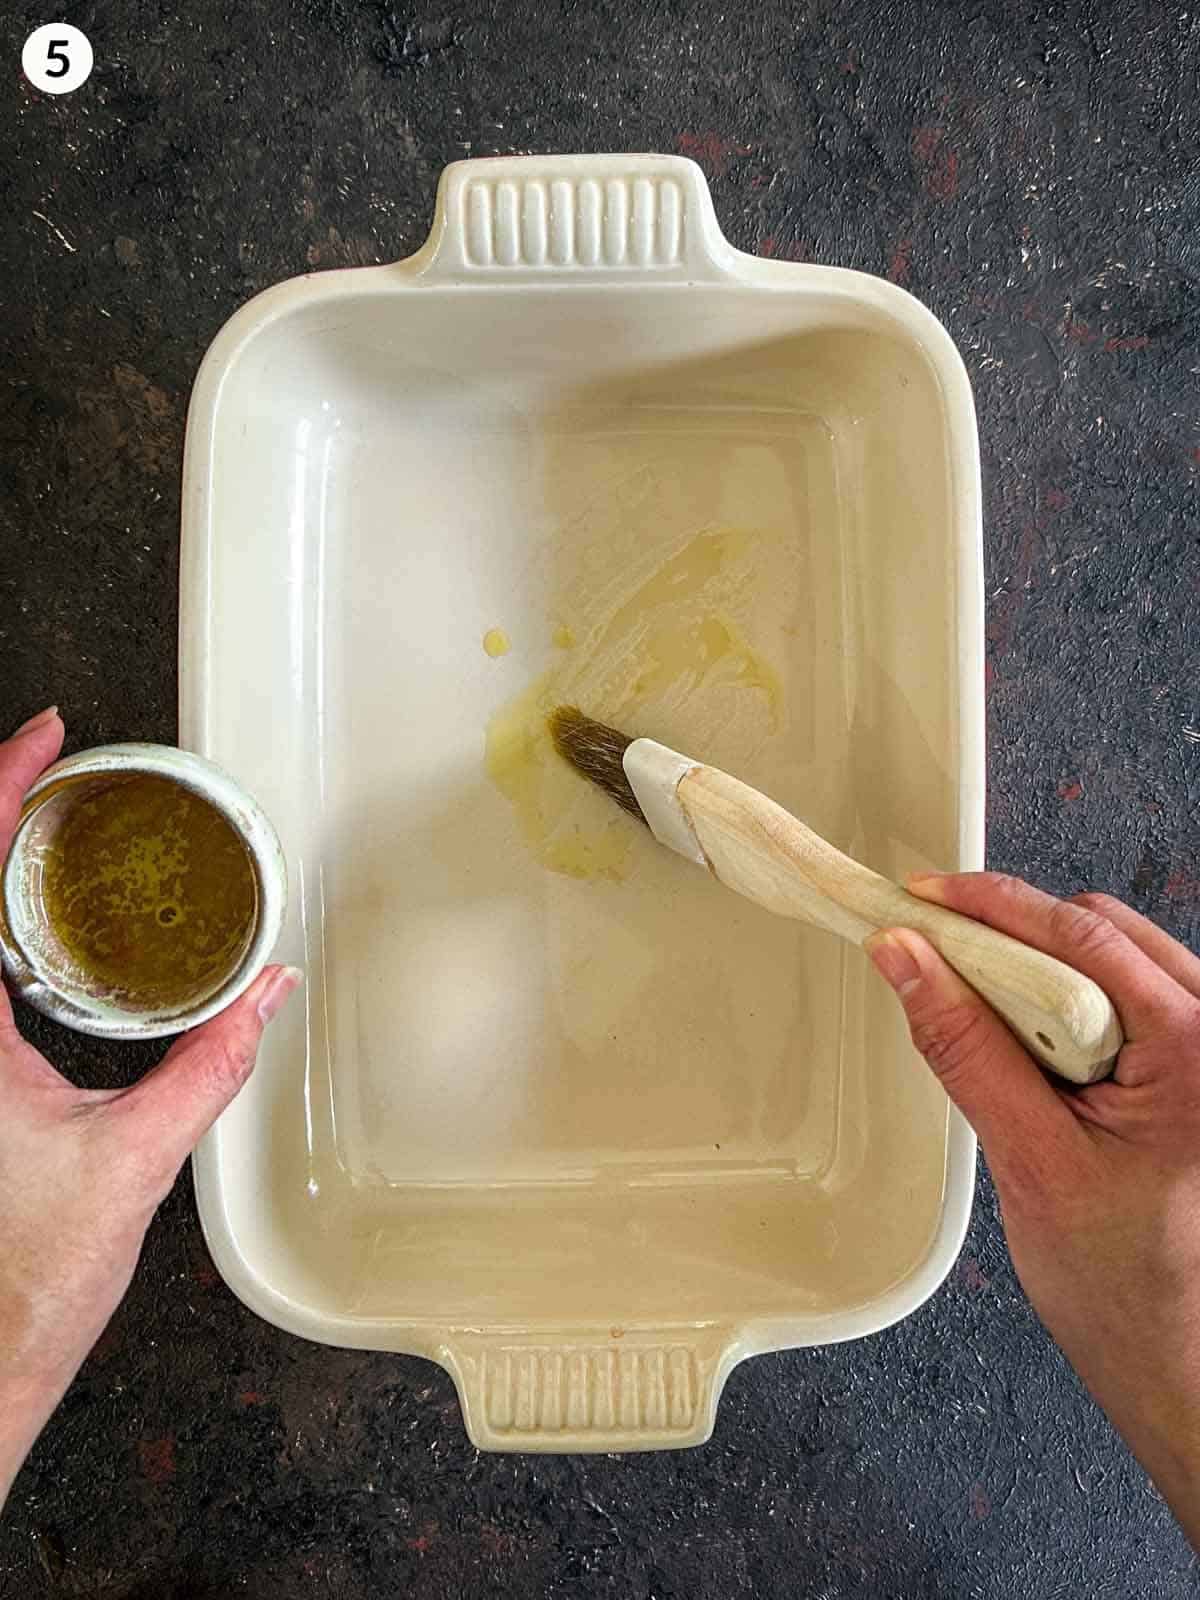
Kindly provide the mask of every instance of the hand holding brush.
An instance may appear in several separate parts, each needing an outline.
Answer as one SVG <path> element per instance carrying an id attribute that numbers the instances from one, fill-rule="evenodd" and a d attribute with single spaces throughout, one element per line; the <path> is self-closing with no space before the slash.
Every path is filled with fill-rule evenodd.
<path id="1" fill-rule="evenodd" d="M 574 707 L 558 707 L 549 722 L 556 748 L 577 770 L 648 827 L 657 840 L 707 870 L 728 888 L 780 915 L 801 919 L 860 944 L 894 926 L 918 930 L 959 974 L 992 1005 L 1034 1057 L 1053 1073 L 1076 1083 L 1091 1083 L 1110 1072 L 1124 1038 L 1110 999 L 1095 982 L 1062 961 L 968 917 L 921 898 L 844 854 L 764 795 L 727 774 L 646 738 L 633 738 L 588 717 Z"/>

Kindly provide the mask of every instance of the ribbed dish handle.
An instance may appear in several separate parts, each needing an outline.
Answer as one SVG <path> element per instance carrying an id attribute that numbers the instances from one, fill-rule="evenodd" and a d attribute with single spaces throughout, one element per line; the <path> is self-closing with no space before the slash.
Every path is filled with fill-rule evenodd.
<path id="1" fill-rule="evenodd" d="M 648 154 L 507 157 L 471 160 L 448 165 L 440 181 L 433 227 L 425 247 L 404 265 L 435 278 L 509 280 L 533 277 L 607 278 L 634 273 L 685 279 L 717 275 L 732 252 L 717 223 L 706 181 L 699 167 L 687 158 Z"/>
<path id="2" fill-rule="evenodd" d="M 603 1452 L 686 1447 L 703 1443 L 712 1433 L 716 1404 L 735 1356 L 729 1330 L 684 1328 L 662 1332 L 610 1329 L 584 1334 L 569 1332 L 506 1336 L 464 1333 L 443 1347 L 438 1357 L 456 1381 L 469 1436 L 478 1449 L 496 1451 L 561 1452 Z"/>

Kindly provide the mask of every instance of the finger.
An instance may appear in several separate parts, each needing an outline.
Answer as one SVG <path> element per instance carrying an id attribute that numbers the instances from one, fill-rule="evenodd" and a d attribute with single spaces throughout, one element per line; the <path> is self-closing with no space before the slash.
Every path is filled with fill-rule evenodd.
<path id="1" fill-rule="evenodd" d="M 1059 1141 L 1068 1140 L 1077 1132 L 1071 1114 L 1029 1055 L 990 1007 L 938 954 L 922 936 L 908 929 L 890 929 L 869 939 L 864 946 L 877 969 L 896 992 L 906 1014 L 914 1044 L 978 1134 L 993 1169 L 1001 1172 L 1019 1162 L 1028 1166 L 1031 1153 L 1051 1149 Z"/>
<path id="2" fill-rule="evenodd" d="M 0 860 L 6 855 L 17 823 L 25 793 L 42 771 L 56 759 L 63 741 L 64 727 L 55 707 L 50 707 L 24 724 L 0 744 Z"/>
<path id="3" fill-rule="evenodd" d="M 955 875 L 919 875 L 907 881 L 912 894 L 949 908 L 1006 933 L 1065 962 L 1100 984 L 1116 1007 L 1128 1040 L 1151 1037 L 1189 1019 L 1195 1002 L 1177 982 L 1144 954 L 1112 921 L 1090 909 L 1054 897 L 1013 876 L 986 872 Z"/>
<path id="4" fill-rule="evenodd" d="M 20 1038 L 16 1024 L 10 996 L 5 982 L 0 981 L 0 1050 L 7 1049 L 12 1042 Z"/>
<path id="5" fill-rule="evenodd" d="M 1200 999 L 1200 959 L 1151 920 L 1114 897 L 1102 893 L 1088 892 L 1071 896 L 1071 903 L 1082 906 L 1106 917 L 1144 953 L 1196 999 Z"/>
<path id="6" fill-rule="evenodd" d="M 177 1040 L 159 1065 L 109 1106 L 110 1114 L 123 1118 L 133 1157 L 145 1168 L 161 1176 L 167 1186 L 190 1151 L 237 1094 L 253 1070 L 262 1031 L 302 979 L 296 968 L 274 966 L 266 968 L 248 991 L 222 1013 Z"/>
<path id="7" fill-rule="evenodd" d="M 46 767 L 56 759 L 63 741 L 64 728 L 56 707 L 52 706 L 32 717 L 0 744 L 0 864 L 7 854 L 27 790 Z M 0 982 L 0 1048 L 9 1064 L 23 1063 L 30 1050 L 18 1034 L 8 990 Z"/>

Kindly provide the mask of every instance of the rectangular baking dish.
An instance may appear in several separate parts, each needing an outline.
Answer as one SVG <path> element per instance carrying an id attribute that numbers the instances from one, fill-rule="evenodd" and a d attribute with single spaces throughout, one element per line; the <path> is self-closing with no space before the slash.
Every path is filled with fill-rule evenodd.
<path id="1" fill-rule="evenodd" d="M 194 1159 L 200 1215 L 216 1263 L 233 1290 L 263 1318 L 314 1341 L 425 1355 L 453 1375 L 471 1437 L 482 1449 L 611 1450 L 694 1445 L 708 1437 L 727 1372 L 747 1354 L 864 1336 L 907 1314 L 934 1290 L 958 1253 L 972 1199 L 975 1140 L 909 1046 L 898 1007 L 857 950 L 735 899 L 588 793 L 548 847 L 543 801 L 491 762 L 489 738 L 531 694 L 594 690 L 600 715 L 634 683 L 638 730 L 731 768 L 883 873 L 983 863 L 982 600 L 977 440 L 969 381 L 947 332 L 899 287 L 852 271 L 750 258 L 722 238 L 700 169 L 673 156 L 573 156 L 463 162 L 444 172 L 428 244 L 398 265 L 309 275 L 264 293 L 230 319 L 204 360 L 191 403 L 184 470 L 180 641 L 182 740 L 245 783 L 276 822 L 289 859 L 291 906 L 279 957 L 305 966 L 305 995 L 270 1030 L 256 1075 Z"/>

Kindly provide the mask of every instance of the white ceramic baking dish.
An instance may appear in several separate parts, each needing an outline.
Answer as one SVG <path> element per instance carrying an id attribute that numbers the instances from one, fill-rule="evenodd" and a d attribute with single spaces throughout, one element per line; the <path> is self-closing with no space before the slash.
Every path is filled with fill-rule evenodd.
<path id="1" fill-rule="evenodd" d="M 982 864 L 983 760 L 981 555 L 977 441 L 969 383 L 951 340 L 932 314 L 894 285 L 852 271 L 750 258 L 722 238 L 700 170 L 677 157 L 577 156 L 462 162 L 444 173 L 428 244 L 398 265 L 307 276 L 260 295 L 221 330 L 191 400 L 184 479 L 181 648 L 182 742 L 225 767 L 259 799 L 280 830 L 295 891 L 280 956 L 306 967 L 306 999 L 274 1024 L 253 1080 L 195 1157 L 200 1213 L 215 1261 L 238 1296 L 272 1323 L 317 1341 L 426 1355 L 452 1373 L 472 1440 L 487 1449 L 606 1450 L 692 1445 L 707 1438 L 727 1372 L 749 1353 L 864 1336 L 904 1316 L 934 1291 L 959 1250 L 972 1198 L 975 1141 L 909 1047 L 898 1008 L 858 951 L 729 896 L 590 793 L 569 820 L 567 856 L 540 849 L 541 812 L 487 772 L 485 739 L 530 684 L 595 690 L 594 714 L 610 712 L 620 671 L 637 665 L 636 729 L 727 766 L 882 872 Z M 513 646 L 493 660 L 479 642 L 494 628 Z"/>

